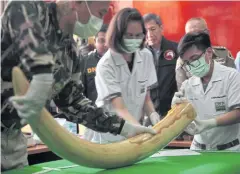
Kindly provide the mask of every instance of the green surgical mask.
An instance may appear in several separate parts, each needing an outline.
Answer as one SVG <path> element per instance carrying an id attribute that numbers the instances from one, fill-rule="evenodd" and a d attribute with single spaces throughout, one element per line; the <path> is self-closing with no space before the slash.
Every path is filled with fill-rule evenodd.
<path id="1" fill-rule="evenodd" d="M 73 33 L 78 36 L 82 38 L 86 39 L 91 36 L 95 36 L 96 34 L 101 28 L 103 24 L 103 19 L 100 18 L 95 16 L 92 14 L 90 9 L 86 0 L 85 1 L 86 5 L 88 10 L 90 14 L 90 18 L 88 22 L 86 24 L 82 24 L 78 19 L 78 15 L 77 11 L 76 14 L 77 22 L 76 20 L 75 25 Z"/>
<path id="2" fill-rule="evenodd" d="M 202 57 L 197 60 L 196 60 L 192 62 L 191 63 L 190 65 L 186 65 L 186 67 L 190 73 L 194 76 L 200 77 L 201 78 L 205 76 L 209 71 L 210 70 L 210 66 L 205 60 L 204 54 Z"/>
<path id="3" fill-rule="evenodd" d="M 140 44 L 141 46 L 143 40 L 141 39 L 124 39 L 124 42 L 123 43 L 125 47 L 124 51 L 127 53 L 133 53 L 137 51 L 140 47 Z"/>

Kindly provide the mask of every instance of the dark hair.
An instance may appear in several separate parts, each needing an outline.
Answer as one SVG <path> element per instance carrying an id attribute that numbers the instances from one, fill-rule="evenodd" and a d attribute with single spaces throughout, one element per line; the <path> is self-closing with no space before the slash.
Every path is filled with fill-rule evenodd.
<path id="1" fill-rule="evenodd" d="M 98 33 L 102 32 L 105 33 L 107 32 L 108 26 L 107 24 L 103 24 L 100 30 L 96 33 L 95 37 L 98 37 Z"/>
<path id="2" fill-rule="evenodd" d="M 109 48 L 110 48 L 119 53 L 125 53 L 124 49 L 125 47 L 123 43 L 123 37 L 127 29 L 128 23 L 131 21 L 139 21 L 141 24 L 143 30 L 143 34 L 146 35 L 146 30 L 144 24 L 143 19 L 140 13 L 137 9 L 133 8 L 125 8 L 121 10 L 116 14 L 115 15 L 111 21 L 106 35 L 106 42 Z M 142 49 L 144 46 L 145 38 L 144 36 L 143 41 L 140 47 Z"/>
<path id="3" fill-rule="evenodd" d="M 208 48 L 212 46 L 211 45 L 210 37 L 207 33 L 203 32 L 190 32 L 186 34 L 181 38 L 181 39 L 178 45 L 178 46 L 177 50 L 180 57 L 182 57 L 185 52 L 191 47 L 194 46 L 196 46 L 198 50 L 204 51 Z"/>
<path id="4" fill-rule="evenodd" d="M 160 16 L 157 15 L 152 13 L 147 13 L 149 14 L 145 14 L 143 17 L 144 21 L 144 23 L 146 23 L 152 20 L 156 22 L 156 25 L 157 23 L 160 27 L 162 25 L 162 21 L 160 17 Z"/>

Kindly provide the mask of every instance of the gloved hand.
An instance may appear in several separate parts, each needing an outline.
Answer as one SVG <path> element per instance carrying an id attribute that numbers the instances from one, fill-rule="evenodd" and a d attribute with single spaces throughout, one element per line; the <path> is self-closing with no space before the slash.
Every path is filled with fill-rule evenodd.
<path id="1" fill-rule="evenodd" d="M 150 116 L 149 115 L 152 125 L 153 125 L 157 124 L 160 120 L 160 117 L 158 113 L 156 112 L 152 112 Z"/>
<path id="2" fill-rule="evenodd" d="M 213 128 L 217 126 L 217 124 L 216 119 L 201 120 L 195 119 L 194 121 L 187 126 L 187 128 L 185 128 L 185 130 L 188 134 L 192 135 L 199 134 L 205 131 Z"/>
<path id="3" fill-rule="evenodd" d="M 123 126 L 122 130 L 120 134 L 121 135 L 127 138 L 129 138 L 135 136 L 139 134 L 145 133 L 149 133 L 155 135 L 157 133 L 154 129 L 138 125 L 131 124 L 126 121 L 124 125 Z"/>
<path id="4" fill-rule="evenodd" d="M 53 75 L 51 74 L 37 74 L 39 75 L 34 75 L 27 92 L 24 96 L 14 96 L 9 99 L 10 101 L 16 109 L 18 113 L 19 117 L 26 120 L 40 116 L 40 113 L 46 102 L 46 101 L 50 95 L 51 90 L 53 81 Z M 26 122 L 23 119 L 22 122 Z"/>
<path id="5" fill-rule="evenodd" d="M 174 106 L 172 105 L 183 103 L 186 99 L 184 96 L 183 92 L 179 91 L 181 92 L 175 92 L 174 96 L 172 100 L 171 106 Z"/>

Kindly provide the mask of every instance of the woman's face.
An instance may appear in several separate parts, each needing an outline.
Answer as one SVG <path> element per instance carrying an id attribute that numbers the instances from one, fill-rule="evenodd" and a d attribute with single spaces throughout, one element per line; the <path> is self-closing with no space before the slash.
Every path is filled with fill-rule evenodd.
<path id="1" fill-rule="evenodd" d="M 138 21 L 130 21 L 127 26 L 126 32 L 125 33 L 123 37 L 125 38 L 123 39 L 143 39 L 145 37 L 143 31 L 141 23 Z"/>

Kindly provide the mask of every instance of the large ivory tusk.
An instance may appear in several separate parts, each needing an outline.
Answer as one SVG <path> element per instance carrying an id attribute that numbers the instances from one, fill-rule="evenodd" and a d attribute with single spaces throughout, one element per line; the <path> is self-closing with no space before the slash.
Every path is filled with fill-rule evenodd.
<path id="1" fill-rule="evenodd" d="M 50 113 L 44 108 L 41 113 L 40 117 L 37 117 L 28 121 L 33 130 L 48 147 L 55 153 L 61 157 L 74 163 L 84 166 L 96 168 L 102 168 L 106 169 L 111 168 L 121 167 L 133 164 L 150 156 L 164 147 L 173 139 L 182 132 L 185 127 L 195 119 L 196 114 L 191 104 L 186 103 L 176 106 L 171 110 L 170 110 L 166 117 L 153 127 L 158 133 L 157 135 L 152 135 L 145 133 L 120 142 L 109 144 L 95 144 L 79 138 L 76 136 L 70 133 L 56 122 Z M 12 76 L 15 95 L 22 95 L 27 91 L 29 83 L 21 70 L 17 67 L 13 68 Z"/>

